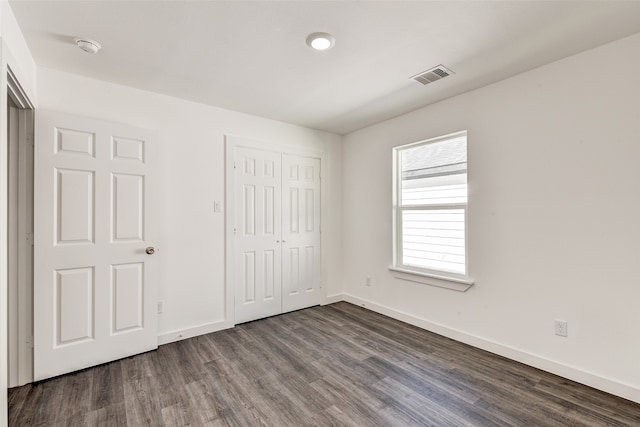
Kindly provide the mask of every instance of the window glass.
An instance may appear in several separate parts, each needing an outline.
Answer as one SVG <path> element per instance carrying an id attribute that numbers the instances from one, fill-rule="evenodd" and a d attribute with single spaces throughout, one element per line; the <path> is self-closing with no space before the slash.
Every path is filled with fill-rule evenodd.
<path id="1" fill-rule="evenodd" d="M 451 136 L 397 148 L 398 174 L 395 182 L 399 181 L 396 205 L 396 266 L 421 271 L 431 271 L 465 276 L 467 272 L 466 247 L 467 170 L 466 131 Z"/>

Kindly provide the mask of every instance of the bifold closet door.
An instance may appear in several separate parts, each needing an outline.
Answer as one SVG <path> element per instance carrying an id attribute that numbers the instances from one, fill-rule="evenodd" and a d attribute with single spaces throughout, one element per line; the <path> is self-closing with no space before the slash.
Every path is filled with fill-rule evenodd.
<path id="1" fill-rule="evenodd" d="M 284 154 L 277 152 L 244 147 L 235 147 L 234 158 L 234 242 L 233 261 L 235 297 L 235 324 L 241 323 L 319 304 L 321 300 L 320 239 L 320 159 Z"/>
<path id="2" fill-rule="evenodd" d="M 283 231 L 282 236 L 283 266 L 282 270 L 283 284 L 283 313 L 319 304 L 321 300 L 320 288 L 321 284 L 321 276 L 320 265 L 321 261 L 320 244 L 321 240 L 320 227 L 320 159 L 288 155 L 283 155 L 283 207 L 282 211 Z"/>
<path id="3" fill-rule="evenodd" d="M 234 256 L 235 274 L 235 323 L 241 323 L 282 313 L 281 280 L 281 220 L 280 216 L 281 196 L 281 153 L 237 147 L 235 153 L 234 169 L 235 183 L 235 252 Z"/>

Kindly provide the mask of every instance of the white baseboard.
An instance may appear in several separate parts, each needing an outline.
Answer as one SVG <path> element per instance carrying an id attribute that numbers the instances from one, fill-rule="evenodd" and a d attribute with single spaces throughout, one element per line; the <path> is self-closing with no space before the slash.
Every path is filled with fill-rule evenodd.
<path id="1" fill-rule="evenodd" d="M 325 300 L 321 305 L 326 305 L 336 303 L 341 301 L 345 301 L 345 295 L 343 294 L 334 294 L 336 295 L 327 296 Z"/>
<path id="2" fill-rule="evenodd" d="M 342 296 L 344 301 L 363 307 L 370 310 L 421 328 L 513 360 L 589 386 L 600 390 L 635 402 L 640 404 L 640 389 L 624 383 L 594 374 L 533 354 L 496 342 L 441 325 L 388 307 L 347 294 L 330 297 L 326 301 L 339 302 L 335 300 L 338 296 Z"/>
<path id="3" fill-rule="evenodd" d="M 158 335 L 158 345 L 161 345 L 186 339 L 222 330 L 231 328 L 234 326 L 232 322 L 223 320 L 184 329 L 172 331 Z"/>

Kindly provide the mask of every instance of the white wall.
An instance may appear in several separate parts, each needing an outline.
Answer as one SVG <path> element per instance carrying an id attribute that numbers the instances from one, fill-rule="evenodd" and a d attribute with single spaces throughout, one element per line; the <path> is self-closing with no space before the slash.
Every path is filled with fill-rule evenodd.
<path id="1" fill-rule="evenodd" d="M 165 342 L 224 326 L 225 314 L 224 214 L 213 212 L 213 200 L 224 201 L 224 134 L 268 142 L 295 144 L 323 151 L 325 155 L 323 226 L 327 238 L 324 249 L 328 295 L 341 292 L 341 248 L 340 244 L 341 198 L 341 137 L 331 134 L 195 103 L 157 94 L 46 69 L 39 69 L 37 86 L 40 108 L 60 111 L 124 123 L 157 131 L 159 136 L 161 201 L 158 213 L 164 239 L 158 245 L 162 263 L 159 297 L 165 301 L 164 314 L 159 316 L 160 341 Z"/>
<path id="2" fill-rule="evenodd" d="M 433 330 L 640 402 L 640 140 L 640 35 L 635 35 L 347 135 L 344 140 L 343 173 L 344 282 L 347 299 Z M 387 269 L 392 260 L 391 147 L 468 129 L 470 274 L 477 283 L 465 293 L 394 279 Z M 569 338 L 554 336 L 553 319 L 568 320 Z M 374 276 L 373 287 L 364 287 L 365 275 Z"/>
<path id="3" fill-rule="evenodd" d="M 26 94 L 30 99 L 32 103 L 36 104 L 36 95 L 35 91 L 36 83 L 36 65 L 19 26 L 9 4 L 6 0 L 0 0 L 0 37 L 3 43 L 3 60 L 12 70 Z"/>
<path id="4" fill-rule="evenodd" d="M 0 112 L 0 175 L 0 224 L 7 224 L 7 109 L 7 76 L 8 66 L 13 71 L 31 101 L 35 104 L 35 83 L 36 68 L 32 57 L 10 7 L 6 0 L 1 0 L 0 5 Z M 7 425 L 7 282 L 7 226 L 0 226 L 0 425 Z"/>

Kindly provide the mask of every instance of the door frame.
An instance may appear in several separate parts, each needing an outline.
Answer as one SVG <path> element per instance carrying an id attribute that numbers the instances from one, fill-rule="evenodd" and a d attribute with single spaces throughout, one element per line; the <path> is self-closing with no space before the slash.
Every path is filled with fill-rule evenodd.
<path id="1" fill-rule="evenodd" d="M 0 425 L 6 425 L 8 417 L 7 387 L 8 383 L 7 343 L 8 337 L 7 329 L 8 313 L 7 288 L 8 281 L 7 272 L 7 243 L 7 220 L 8 198 L 6 182 L 7 174 L 7 152 L 8 142 L 7 133 L 8 117 L 4 113 L 0 115 L 0 184 L 0 221 L 1 225 L 0 230 Z M 16 58 L 9 45 L 17 43 L 20 48 L 20 40 L 13 40 L 14 43 L 8 43 L 4 38 L 0 37 L 0 102 L 6 107 L 8 101 L 9 93 L 16 88 L 20 88 L 19 92 L 32 108 L 37 107 L 34 67 L 30 69 L 30 56 L 26 57 Z"/>
<path id="2" fill-rule="evenodd" d="M 326 299 L 327 288 L 326 283 L 326 263 L 324 253 L 326 242 L 325 235 L 322 231 L 323 218 L 328 218 L 327 205 L 325 198 L 325 190 L 322 177 L 326 176 L 326 156 L 322 150 L 269 141 L 259 141 L 254 139 L 229 135 L 225 135 L 225 263 L 225 320 L 231 325 L 235 325 L 235 281 L 234 258 L 235 247 L 234 240 L 234 221 L 236 212 L 235 205 L 235 197 L 234 154 L 237 147 L 278 152 L 282 154 L 311 157 L 320 159 L 321 167 L 321 186 L 320 190 L 321 206 L 321 264 L 320 269 L 323 299 Z"/>
<path id="3" fill-rule="evenodd" d="M 33 222 L 34 210 L 33 199 L 34 195 L 33 180 L 34 121 L 35 109 L 9 67 L 7 77 L 7 103 L 11 100 L 16 109 L 15 123 L 17 123 L 16 140 L 8 140 L 8 145 L 14 145 L 15 152 L 13 156 L 8 158 L 8 167 L 17 170 L 11 190 L 13 198 L 8 200 L 8 207 L 13 213 L 7 218 L 9 226 L 15 226 L 14 234 L 8 236 L 8 254 L 14 254 L 14 259 L 6 266 L 15 270 L 12 274 L 15 283 L 8 283 L 8 289 L 14 293 L 14 308 L 8 307 L 8 349 L 9 387 L 24 385 L 33 381 Z"/>

